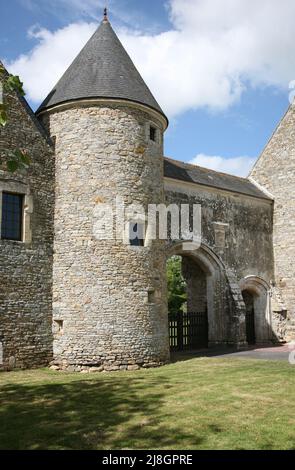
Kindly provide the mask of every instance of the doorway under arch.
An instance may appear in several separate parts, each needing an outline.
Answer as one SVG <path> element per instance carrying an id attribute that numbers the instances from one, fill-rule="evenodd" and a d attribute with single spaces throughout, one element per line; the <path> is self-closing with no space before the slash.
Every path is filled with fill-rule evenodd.
<path id="1" fill-rule="evenodd" d="M 240 285 L 246 309 L 246 322 L 247 338 L 248 344 L 253 344 L 257 343 L 260 344 L 272 342 L 273 335 L 272 334 L 271 319 L 270 296 L 269 294 L 270 288 L 266 281 L 256 276 L 248 276 L 240 281 Z"/>
<path id="2" fill-rule="evenodd" d="M 211 347 L 236 343 L 230 327 L 231 318 L 231 314 L 228 296 L 228 283 L 225 268 L 218 256 L 207 245 L 203 244 L 198 248 L 192 248 L 192 242 L 178 242 L 169 246 L 167 250 L 167 259 L 173 256 L 180 256 L 183 260 L 183 274 L 187 283 L 190 287 L 191 293 L 188 297 L 187 302 L 187 309 L 197 313 L 206 314 L 206 324 L 207 328 L 206 337 L 206 346 Z M 190 270 L 194 274 L 188 274 Z"/>
<path id="3" fill-rule="evenodd" d="M 196 261 L 191 256 L 184 255 L 170 257 L 167 261 L 168 301 L 170 350 L 175 351 L 194 350 L 208 348 L 208 322 L 207 299 L 207 278 L 206 274 Z"/>

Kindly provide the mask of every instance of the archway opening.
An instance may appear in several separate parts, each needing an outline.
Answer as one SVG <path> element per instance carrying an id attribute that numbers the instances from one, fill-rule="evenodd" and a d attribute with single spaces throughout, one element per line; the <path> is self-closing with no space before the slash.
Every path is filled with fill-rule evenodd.
<path id="1" fill-rule="evenodd" d="M 246 318 L 250 324 L 254 321 L 255 339 L 255 344 L 268 344 L 272 342 L 273 336 L 271 322 L 271 313 L 269 291 L 269 286 L 266 281 L 256 276 L 248 276 L 240 281 L 240 287 L 242 292 L 247 313 Z M 250 337 L 249 344 L 254 344 Z M 254 320 L 252 319 L 254 314 Z"/>
<path id="2" fill-rule="evenodd" d="M 170 351 L 194 350 L 208 348 L 208 319 L 207 296 L 207 275 L 198 263 L 194 259 L 189 256 L 182 255 L 180 256 L 173 256 L 168 259 L 167 264 L 168 300 Z"/>
<path id="3" fill-rule="evenodd" d="M 246 309 L 246 335 L 247 341 L 249 345 L 253 345 L 256 344 L 256 340 L 255 317 L 255 298 L 254 294 L 250 291 L 245 289 L 242 293 Z"/>

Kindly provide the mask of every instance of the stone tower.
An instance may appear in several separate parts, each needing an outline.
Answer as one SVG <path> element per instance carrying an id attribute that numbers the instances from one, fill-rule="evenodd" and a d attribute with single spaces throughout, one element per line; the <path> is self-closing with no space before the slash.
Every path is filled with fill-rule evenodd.
<path id="1" fill-rule="evenodd" d="M 54 363 L 64 368 L 75 370 L 91 367 L 107 370 L 130 369 L 160 365 L 169 359 L 169 351 L 166 298 L 164 242 L 149 239 L 149 228 L 145 226 L 144 214 L 127 207 L 131 204 L 141 204 L 146 211 L 148 204 L 164 203 L 163 172 L 163 134 L 167 126 L 167 119 L 124 49 L 105 15 L 103 22 L 36 113 L 46 126 L 55 145 L 56 164 L 55 240 L 53 278 L 53 307 Z M 100 230 L 107 215 L 108 220 L 119 220 L 106 213 L 105 204 L 113 206 L 117 196 L 127 206 L 125 222 L 112 231 L 113 238 L 101 237 Z M 137 231 L 139 236 L 135 241 L 128 235 Z"/>

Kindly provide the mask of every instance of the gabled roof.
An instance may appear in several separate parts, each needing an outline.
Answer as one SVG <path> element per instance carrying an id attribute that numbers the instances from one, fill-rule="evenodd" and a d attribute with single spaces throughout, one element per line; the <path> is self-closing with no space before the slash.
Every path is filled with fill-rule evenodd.
<path id="1" fill-rule="evenodd" d="M 225 190 L 250 196 L 263 199 L 271 200 L 271 198 L 246 178 L 239 177 L 224 173 L 218 172 L 195 165 L 185 163 L 167 158 L 164 159 L 164 177 L 181 181 L 198 184 L 209 187 Z"/>
<path id="2" fill-rule="evenodd" d="M 52 141 L 49 135 L 31 108 L 24 96 L 21 96 L 16 89 L 13 93 L 13 94 L 18 100 L 20 104 L 24 110 L 30 118 L 32 122 L 38 131 L 46 141 L 48 145 L 52 147 L 53 145 Z M 0 67 L 3 68 L 4 77 L 8 78 L 9 74 L 9 73 L 2 61 L 0 59 Z"/>
<path id="3" fill-rule="evenodd" d="M 55 105 L 75 100 L 94 98 L 121 99 L 131 101 L 145 105 L 159 112 L 167 119 L 159 105 L 134 65 L 131 59 L 118 38 L 106 17 L 94 34 L 70 66 L 54 88 L 38 109 L 37 113 Z"/>

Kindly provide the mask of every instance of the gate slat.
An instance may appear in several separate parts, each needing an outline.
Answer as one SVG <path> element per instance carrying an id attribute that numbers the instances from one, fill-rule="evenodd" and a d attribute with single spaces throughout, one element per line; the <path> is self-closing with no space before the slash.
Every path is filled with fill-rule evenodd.
<path id="1" fill-rule="evenodd" d="M 171 314 L 169 316 L 169 329 L 170 347 L 172 351 L 192 350 L 195 349 L 208 347 L 208 318 L 207 311 L 202 312 L 194 312 Z"/>

